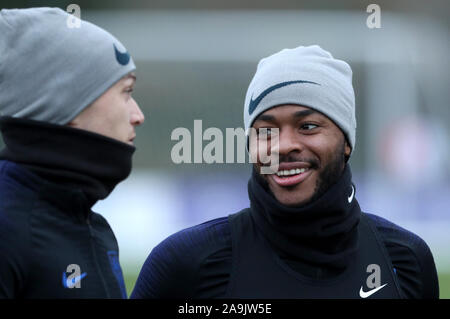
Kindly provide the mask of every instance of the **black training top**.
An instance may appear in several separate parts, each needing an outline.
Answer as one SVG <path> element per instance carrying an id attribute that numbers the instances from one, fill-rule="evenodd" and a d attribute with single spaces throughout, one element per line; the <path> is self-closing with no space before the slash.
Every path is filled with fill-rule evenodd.
<path id="1" fill-rule="evenodd" d="M 284 207 L 267 194 L 258 181 L 254 173 L 249 183 L 249 192 L 251 207 L 247 211 L 256 225 L 255 232 L 263 234 L 271 248 L 287 267 L 288 271 L 297 273 L 316 281 L 338 278 L 342 272 L 354 262 L 354 252 L 358 250 L 358 230 L 362 220 L 373 228 L 380 245 L 386 253 L 400 296 L 404 298 L 439 298 L 439 289 L 436 269 L 430 249 L 420 237 L 378 216 L 361 212 L 355 198 L 348 204 L 345 190 L 350 187 L 354 196 L 354 187 L 351 183 L 351 175 L 347 167 L 340 181 L 314 203 L 296 211 L 302 214 L 291 214 L 294 210 Z M 232 247 L 237 235 L 233 230 L 230 217 L 222 217 L 182 230 L 169 237 L 153 249 L 142 268 L 131 298 L 226 298 L 230 296 L 231 273 L 235 273 L 236 257 Z M 246 261 L 256 270 L 259 266 L 250 258 Z M 247 251 L 249 256 L 254 256 L 250 245 Z M 284 220 L 288 216 L 295 216 L 296 222 L 291 218 Z M 245 250 L 240 256 L 245 259 Z"/>
<path id="2" fill-rule="evenodd" d="M 227 217 L 222 217 L 181 231 L 169 237 L 153 249 L 142 268 L 131 298 L 219 298 L 224 297 L 227 289 L 232 263 L 232 250 L 230 228 Z M 396 272 L 403 294 L 408 298 L 439 298 L 439 291 L 437 275 L 432 255 L 426 243 L 416 235 L 380 217 L 370 214 L 366 214 L 375 224 L 382 238 Z M 295 269 L 294 264 L 289 265 Z"/>
<path id="3" fill-rule="evenodd" d="M 6 147 L 0 153 L 0 298 L 127 298 L 126 291 L 119 260 L 118 243 L 106 219 L 90 209 L 95 202 L 106 197 L 118 183 L 129 174 L 131 167 L 131 157 L 134 147 L 96 134 L 68 127 L 15 118 L 0 118 L 0 126 Z"/>

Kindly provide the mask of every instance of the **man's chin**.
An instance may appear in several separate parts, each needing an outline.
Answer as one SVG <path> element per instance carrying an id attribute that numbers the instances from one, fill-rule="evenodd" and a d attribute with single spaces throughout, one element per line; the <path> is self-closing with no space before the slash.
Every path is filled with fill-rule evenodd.
<path id="1" fill-rule="evenodd" d="M 302 189 L 304 185 L 298 184 L 294 186 L 288 187 L 282 187 L 278 185 L 274 185 L 274 181 L 268 181 L 270 191 L 278 202 L 285 206 L 294 207 L 298 207 L 303 206 L 307 204 L 312 200 L 314 194 L 313 190 L 309 195 L 311 189 L 305 190 Z"/>
<path id="2" fill-rule="evenodd" d="M 275 191 L 275 193 L 272 189 L 272 193 L 279 203 L 280 203 L 285 206 L 294 207 L 299 207 L 304 206 L 309 203 L 310 203 L 313 197 L 312 194 L 310 195 L 305 196 L 305 194 L 297 194 L 293 192 Z"/>

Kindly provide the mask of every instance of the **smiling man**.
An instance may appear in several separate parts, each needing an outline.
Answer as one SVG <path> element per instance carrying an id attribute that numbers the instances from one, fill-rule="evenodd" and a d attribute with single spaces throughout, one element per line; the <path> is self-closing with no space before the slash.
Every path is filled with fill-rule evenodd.
<path id="1" fill-rule="evenodd" d="M 331 120 L 321 113 L 307 107 L 296 105 L 282 105 L 268 110 L 258 116 L 252 126 L 254 134 L 250 137 L 255 146 L 261 145 L 260 139 L 270 141 L 275 137 L 277 142 L 278 158 L 279 165 L 275 174 L 261 174 L 276 199 L 281 203 L 288 206 L 301 206 L 320 197 L 328 188 L 338 180 L 351 153 L 351 149 L 343 133 Z M 256 168 L 260 172 L 263 164 L 257 160 Z M 258 147 L 253 147 L 251 151 L 255 151 Z M 264 153 L 269 153 L 271 149 L 267 149 Z M 257 159 L 257 154 L 252 155 Z M 263 136 L 260 132 L 265 132 Z"/>
<path id="2" fill-rule="evenodd" d="M 348 161 L 355 147 L 356 135 L 355 101 L 350 66 L 317 46 L 311 46 L 283 50 L 260 61 L 255 75 L 248 88 L 244 110 L 244 123 L 249 136 L 249 152 L 256 160 L 248 186 L 250 207 L 228 217 L 220 218 L 186 229 L 171 236 L 153 249 L 142 269 L 132 296 L 136 298 L 399 298 L 438 298 L 439 292 L 436 270 L 432 255 L 426 243 L 416 235 L 380 217 L 362 212 L 356 198 L 356 190 Z M 258 154 L 270 154 L 279 160 L 265 164 Z M 263 168 L 272 168 L 272 174 L 262 174 Z"/>
<path id="3" fill-rule="evenodd" d="M 80 28 L 68 28 L 67 23 L 69 16 L 64 10 L 54 8 L 0 10 L 0 130 L 6 147 L 0 153 L 0 298 L 126 298 L 126 292 L 119 260 L 118 246 L 115 236 L 106 220 L 90 209 L 96 202 L 107 197 L 120 182 L 127 178 L 131 171 L 136 127 L 144 122 L 144 116 L 131 95 L 136 78 L 134 62 L 120 42 L 106 31 L 86 21 L 81 21 Z"/>

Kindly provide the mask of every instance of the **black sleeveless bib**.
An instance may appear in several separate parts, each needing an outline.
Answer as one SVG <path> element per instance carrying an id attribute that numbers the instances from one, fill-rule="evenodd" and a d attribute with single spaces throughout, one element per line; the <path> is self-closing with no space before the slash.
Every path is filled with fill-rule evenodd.
<path id="1" fill-rule="evenodd" d="M 358 226 L 358 248 L 353 260 L 345 270 L 338 276 L 328 279 L 314 279 L 306 277 L 291 269 L 273 250 L 258 229 L 251 216 L 249 208 L 238 213 L 229 215 L 228 219 L 231 227 L 232 245 L 232 270 L 227 292 L 226 298 L 297 299 L 301 298 L 312 299 L 319 298 L 323 299 L 330 298 L 337 299 L 372 298 L 393 299 L 402 297 L 398 282 L 386 250 L 378 237 L 377 231 L 367 216 L 363 212 Z"/>

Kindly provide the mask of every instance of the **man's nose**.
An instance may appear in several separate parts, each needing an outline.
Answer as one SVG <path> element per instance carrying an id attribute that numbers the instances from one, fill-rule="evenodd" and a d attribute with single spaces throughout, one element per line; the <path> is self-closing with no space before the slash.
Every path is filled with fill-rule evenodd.
<path id="1" fill-rule="evenodd" d="M 133 103 L 135 104 L 134 106 L 131 114 L 131 118 L 130 121 L 132 125 L 137 126 L 141 125 L 143 124 L 145 120 L 145 116 L 136 102 Z"/>
<path id="2" fill-rule="evenodd" d="M 299 135 L 299 134 L 296 133 L 294 129 L 290 129 L 280 130 L 278 145 L 279 145 L 279 150 L 278 150 L 280 155 L 286 155 L 292 152 L 301 152 L 304 148 L 304 146 Z"/>

